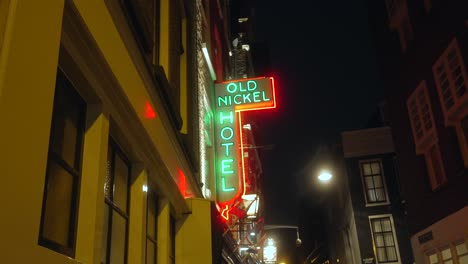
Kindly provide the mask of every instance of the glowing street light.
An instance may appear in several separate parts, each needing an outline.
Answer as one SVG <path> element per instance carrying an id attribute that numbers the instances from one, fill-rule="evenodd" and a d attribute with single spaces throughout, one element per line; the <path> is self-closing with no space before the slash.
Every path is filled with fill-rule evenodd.
<path id="1" fill-rule="evenodd" d="M 324 170 L 319 174 L 318 179 L 322 182 L 329 182 L 333 176 L 332 175 L 329 171 Z"/>

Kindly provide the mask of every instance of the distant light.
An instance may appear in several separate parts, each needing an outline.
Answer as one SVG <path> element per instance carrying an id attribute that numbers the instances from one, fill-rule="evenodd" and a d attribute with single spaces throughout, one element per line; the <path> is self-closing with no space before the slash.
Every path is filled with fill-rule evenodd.
<path id="1" fill-rule="evenodd" d="M 318 177 L 319 180 L 323 182 L 327 182 L 331 180 L 332 176 L 333 175 L 329 172 L 327 171 L 322 171 Z"/>
<path id="2" fill-rule="evenodd" d="M 243 49 L 247 51 L 248 51 L 250 50 L 250 46 L 247 44 L 243 44 L 242 46 L 242 50 Z"/>
<path id="3" fill-rule="evenodd" d="M 250 234 L 251 236 L 255 236 L 257 234 L 255 232 L 251 232 Z"/>
<path id="4" fill-rule="evenodd" d="M 340 261 L 339 257 L 338 259 L 337 257 L 337 263 L 341 262 Z"/>
<path id="5" fill-rule="evenodd" d="M 269 238 L 267 242 L 268 244 L 268 246 L 273 246 L 274 244 L 274 240 L 271 238 Z"/>
<path id="6" fill-rule="evenodd" d="M 251 125 L 249 124 L 244 124 L 243 127 L 245 129 L 251 130 Z"/>
<path id="7" fill-rule="evenodd" d="M 246 247 L 242 247 L 241 246 L 240 251 L 245 251 L 249 249 Z"/>
<path id="8" fill-rule="evenodd" d="M 148 192 L 148 186 L 147 185 L 143 185 L 142 189 L 144 193 L 145 192 Z"/>

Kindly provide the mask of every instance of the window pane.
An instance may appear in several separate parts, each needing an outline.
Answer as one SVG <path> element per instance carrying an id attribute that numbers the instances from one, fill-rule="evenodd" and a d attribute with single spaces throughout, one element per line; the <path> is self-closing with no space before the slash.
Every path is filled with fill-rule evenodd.
<path id="1" fill-rule="evenodd" d="M 468 264 L 468 255 L 465 255 L 461 257 L 459 259 L 459 264 Z"/>
<path id="2" fill-rule="evenodd" d="M 376 234 L 375 237 L 375 242 L 377 247 L 381 247 L 385 246 L 384 239 L 383 235 L 381 234 Z"/>
<path id="3" fill-rule="evenodd" d="M 73 176 L 71 175 L 56 163 L 51 161 L 49 162 L 47 186 L 46 192 L 47 198 L 46 198 L 43 227 L 42 235 L 46 238 L 59 244 L 65 246 L 69 247 L 70 224 L 71 220 L 70 215 L 72 208 Z"/>
<path id="4" fill-rule="evenodd" d="M 371 168 L 369 163 L 364 163 L 362 166 L 364 175 L 370 175 L 371 173 Z"/>
<path id="5" fill-rule="evenodd" d="M 377 201 L 375 191 L 372 189 L 367 192 L 368 194 L 368 200 L 369 202 L 373 202 Z"/>
<path id="6" fill-rule="evenodd" d="M 383 187 L 382 177 L 379 175 L 380 176 L 375 176 L 373 177 L 373 181 L 375 185 L 375 188 L 379 188 Z"/>
<path id="7" fill-rule="evenodd" d="M 448 260 L 446 261 L 442 262 L 445 264 L 453 264 L 453 260 Z"/>
<path id="8" fill-rule="evenodd" d="M 380 220 L 374 220 L 373 222 L 373 226 L 374 230 L 372 231 L 377 232 L 382 232 L 380 222 Z"/>
<path id="9" fill-rule="evenodd" d="M 393 246 L 394 244 L 393 238 L 393 234 L 391 233 L 385 233 L 384 235 L 385 241 L 385 245 L 388 246 Z"/>
<path id="10" fill-rule="evenodd" d="M 148 200 L 148 204 L 147 221 L 147 234 L 154 239 L 156 239 L 156 206 L 155 199 L 152 199 L 151 196 Z"/>
<path id="11" fill-rule="evenodd" d="M 441 253 L 443 261 L 444 260 L 450 259 L 452 257 L 450 248 L 446 248 L 448 249 L 444 249 Z"/>
<path id="12" fill-rule="evenodd" d="M 468 250 L 466 245 L 464 242 L 458 245 L 456 245 L 456 251 L 458 256 L 463 255 L 468 253 Z"/>
<path id="13" fill-rule="evenodd" d="M 386 253 L 385 248 L 377 248 L 377 253 L 378 259 L 380 262 L 388 260 L 386 258 Z"/>
<path id="14" fill-rule="evenodd" d="M 376 201 L 385 201 L 386 199 L 386 198 L 385 194 L 384 189 L 375 189 Z"/>
<path id="15" fill-rule="evenodd" d="M 380 163 L 378 162 L 374 162 L 371 164 L 372 174 L 380 174 Z"/>
<path id="16" fill-rule="evenodd" d="M 107 240 L 109 224 L 109 207 L 106 203 L 104 207 L 104 219 L 102 231 L 102 239 L 101 258 L 101 263 L 104 264 L 106 263 L 107 249 L 108 245 L 107 244 L 108 241 Z"/>
<path id="17" fill-rule="evenodd" d="M 128 175 L 129 169 L 127 165 L 122 158 L 118 155 L 115 156 L 114 179 L 114 194 L 113 201 L 122 211 L 126 212 L 127 208 L 127 203 L 128 181 Z"/>
<path id="18" fill-rule="evenodd" d="M 112 228 L 111 241 L 110 264 L 124 264 L 125 260 L 125 255 L 126 247 L 125 249 L 126 235 L 126 220 L 120 215 L 113 210 L 112 217 Z"/>
<path id="19" fill-rule="evenodd" d="M 381 223 L 382 223 L 383 232 L 384 231 L 392 231 L 390 219 L 386 218 L 388 219 L 382 219 Z"/>
<path id="20" fill-rule="evenodd" d="M 395 247 L 387 247 L 386 250 L 388 261 L 395 261 L 397 260 L 397 256 L 396 252 Z"/>
<path id="21" fill-rule="evenodd" d="M 437 253 L 435 253 L 429 256 L 429 258 L 430 264 L 433 264 L 438 263 L 438 258 Z"/>
<path id="22" fill-rule="evenodd" d="M 373 177 L 365 177 L 366 187 L 367 189 L 372 188 L 374 188 L 374 182 L 372 178 Z"/>
<path id="23" fill-rule="evenodd" d="M 156 262 L 156 253 L 155 255 L 156 248 L 155 244 L 152 241 L 148 240 L 147 239 L 146 257 L 146 264 L 155 264 Z"/>
<path id="24" fill-rule="evenodd" d="M 58 81 L 58 86 L 56 90 L 54 105 L 52 138 L 51 140 L 52 150 L 56 153 L 72 167 L 77 169 L 79 165 L 75 156 L 76 152 L 78 131 L 78 124 L 80 120 L 80 105 L 70 97 L 72 96 L 70 88 L 63 87 L 66 85 Z M 70 90 L 70 94 L 66 94 L 69 92 Z"/>

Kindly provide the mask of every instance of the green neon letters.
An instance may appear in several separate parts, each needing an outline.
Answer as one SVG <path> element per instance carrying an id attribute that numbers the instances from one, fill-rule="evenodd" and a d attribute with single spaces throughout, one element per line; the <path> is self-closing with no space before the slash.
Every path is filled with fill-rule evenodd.
<path id="1" fill-rule="evenodd" d="M 215 137 L 216 141 L 215 145 L 216 157 L 216 201 L 220 204 L 226 205 L 231 203 L 242 194 L 243 180 L 242 170 L 240 168 L 240 162 L 241 160 L 239 146 L 240 146 L 239 135 L 238 112 L 249 110 L 272 108 L 276 106 L 275 100 L 273 79 L 268 77 L 260 77 L 262 78 L 242 79 L 215 84 L 215 106 L 216 110 L 215 121 Z"/>

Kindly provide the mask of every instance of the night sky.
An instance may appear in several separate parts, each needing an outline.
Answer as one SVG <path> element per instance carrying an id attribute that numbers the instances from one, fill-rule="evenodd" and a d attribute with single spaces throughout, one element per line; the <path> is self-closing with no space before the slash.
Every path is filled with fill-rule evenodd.
<path id="1" fill-rule="evenodd" d="M 299 173 L 315 153 L 318 144 L 325 141 L 336 140 L 342 131 L 364 128 L 383 96 L 382 86 L 379 82 L 372 44 L 367 22 L 367 12 L 363 0 L 349 1 L 294 1 L 287 4 L 283 1 L 275 0 L 256 0 L 256 39 L 264 41 L 269 48 L 271 68 L 271 74 L 276 80 L 278 109 L 248 114 L 254 125 L 257 145 L 274 145 L 273 149 L 267 148 L 259 150 L 263 166 L 263 187 L 265 198 L 265 224 L 298 225 L 308 224 L 320 228 L 321 223 L 313 223 L 313 219 L 318 219 L 318 211 L 313 209 L 306 196 L 307 190 L 303 188 L 305 179 Z M 312 226 L 306 234 L 302 234 L 305 246 L 309 246 L 315 235 Z"/>

